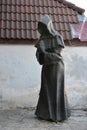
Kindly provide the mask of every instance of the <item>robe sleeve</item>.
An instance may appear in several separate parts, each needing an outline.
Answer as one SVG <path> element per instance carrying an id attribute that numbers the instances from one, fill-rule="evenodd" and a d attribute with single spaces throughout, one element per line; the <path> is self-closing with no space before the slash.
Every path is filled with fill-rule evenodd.
<path id="1" fill-rule="evenodd" d="M 61 55 L 60 55 L 56 53 L 50 52 L 46 52 L 43 57 L 44 61 L 43 59 L 44 63 L 43 62 L 44 66 L 46 63 L 46 65 L 53 64 L 57 63 L 60 59 L 62 59 Z"/>
<path id="2" fill-rule="evenodd" d="M 57 63 L 61 58 L 62 60 L 62 56 L 59 54 L 52 52 L 48 52 L 44 51 L 46 52 L 40 52 L 37 48 L 36 55 L 37 59 L 39 63 L 39 64 L 44 65 L 48 65 Z"/>

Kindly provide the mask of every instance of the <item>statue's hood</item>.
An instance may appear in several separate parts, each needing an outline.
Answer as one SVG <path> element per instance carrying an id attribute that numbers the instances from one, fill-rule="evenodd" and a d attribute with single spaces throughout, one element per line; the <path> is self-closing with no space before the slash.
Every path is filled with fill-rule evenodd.
<path id="1" fill-rule="evenodd" d="M 47 28 L 50 34 L 54 36 L 59 34 L 58 33 L 55 29 L 54 29 L 51 18 L 50 19 L 49 15 L 44 15 L 40 20 L 39 22 L 45 24 L 45 25 Z"/>
<path id="2" fill-rule="evenodd" d="M 57 41 L 57 45 L 59 45 L 64 48 L 64 44 L 62 36 L 54 29 L 52 21 L 50 17 L 48 16 L 50 15 L 45 15 L 37 22 L 40 23 L 41 23 L 45 25 L 50 34 L 54 37 L 55 37 L 56 41 Z M 43 25 L 42 24 L 42 26 L 43 26 Z M 42 27 L 42 29 L 43 29 L 43 28 Z"/>

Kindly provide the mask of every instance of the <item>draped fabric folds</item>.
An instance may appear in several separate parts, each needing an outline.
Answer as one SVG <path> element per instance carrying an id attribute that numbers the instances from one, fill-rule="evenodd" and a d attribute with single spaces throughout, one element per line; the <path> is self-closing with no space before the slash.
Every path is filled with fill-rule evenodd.
<path id="1" fill-rule="evenodd" d="M 49 35 L 41 35 L 41 36 L 38 42 L 35 46 L 37 48 L 36 52 L 36 56 L 37 60 L 42 67 L 41 78 L 41 87 L 38 102 L 37 107 L 35 113 L 36 116 L 41 118 L 43 119 L 56 121 L 55 120 L 61 121 L 66 119 L 70 116 L 70 112 L 68 108 L 68 104 L 67 97 L 65 91 L 64 71 L 64 64 L 63 59 L 61 53 L 61 51 L 65 46 L 61 35 L 55 31 L 54 32 L 50 28 Z M 49 23 L 50 19 L 49 19 L 47 23 Z M 56 35 L 53 35 L 51 34 L 53 33 Z M 43 20 L 39 21 L 42 22 Z M 47 29 L 49 30 L 48 27 Z M 51 31 L 53 32 L 51 33 Z"/>

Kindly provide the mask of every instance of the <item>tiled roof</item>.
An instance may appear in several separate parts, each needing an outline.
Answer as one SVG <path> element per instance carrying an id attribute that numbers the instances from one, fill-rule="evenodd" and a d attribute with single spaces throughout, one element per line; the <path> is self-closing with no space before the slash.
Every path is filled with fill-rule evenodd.
<path id="1" fill-rule="evenodd" d="M 64 0 L 0 0 L 0 38 L 15 39 L 36 39 L 38 38 L 37 25 L 38 20 L 40 19 L 42 15 L 47 14 L 51 16 L 55 29 L 61 33 L 64 39 L 72 39 L 71 32 L 70 23 L 78 23 L 78 19 L 77 14 L 80 13 L 80 14 L 84 13 L 84 10 L 78 7 L 71 3 Z"/>

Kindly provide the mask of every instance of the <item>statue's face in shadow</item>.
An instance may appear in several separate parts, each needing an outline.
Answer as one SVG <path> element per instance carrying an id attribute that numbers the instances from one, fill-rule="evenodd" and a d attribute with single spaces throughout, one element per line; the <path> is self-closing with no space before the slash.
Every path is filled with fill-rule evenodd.
<path id="1" fill-rule="evenodd" d="M 38 32 L 41 34 L 46 35 L 44 34 L 49 34 L 49 32 L 46 25 L 40 22 L 38 24 Z"/>

